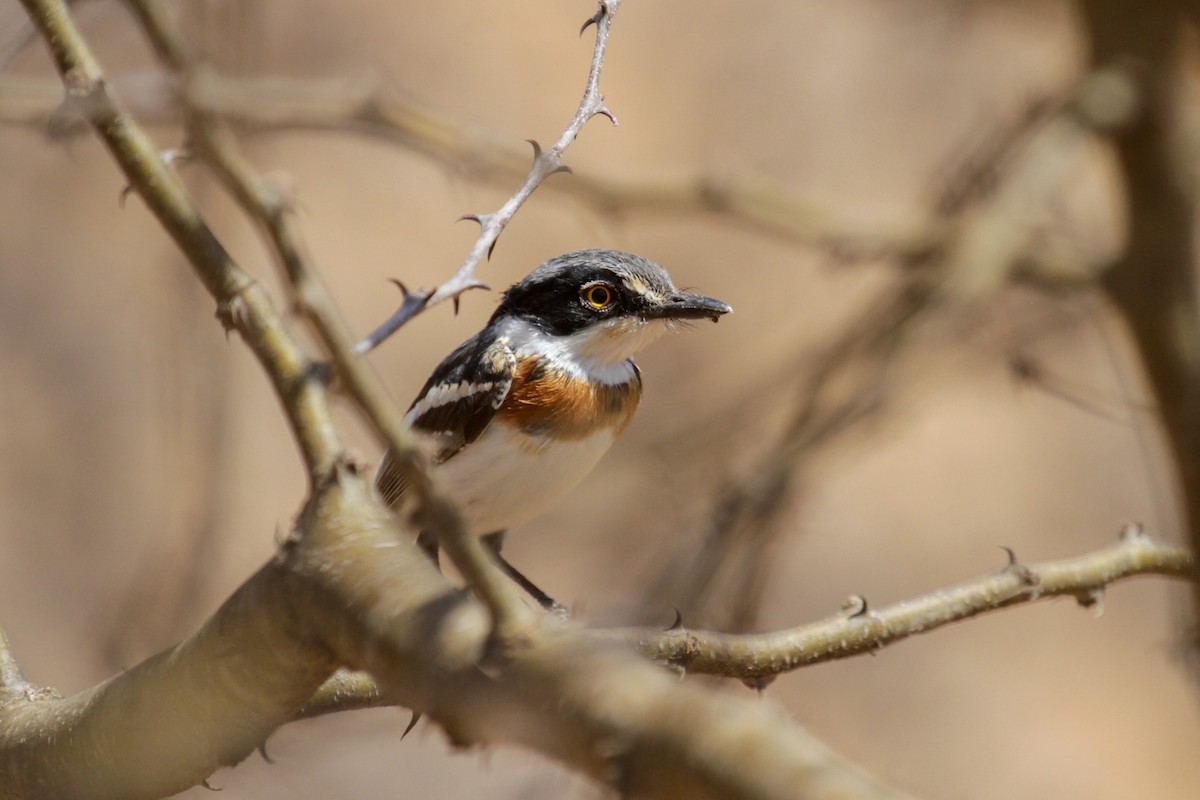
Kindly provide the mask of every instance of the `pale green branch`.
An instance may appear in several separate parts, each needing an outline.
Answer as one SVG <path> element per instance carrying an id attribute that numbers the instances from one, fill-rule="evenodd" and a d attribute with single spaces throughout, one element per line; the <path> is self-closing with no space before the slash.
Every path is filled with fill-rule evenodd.
<path id="1" fill-rule="evenodd" d="M 804 666 L 869 653 L 909 637 L 1003 608 L 1068 596 L 1087 606 L 1101 602 L 1107 586 L 1134 576 L 1153 575 L 1193 579 L 1194 560 L 1188 549 L 1157 543 L 1133 527 L 1116 545 L 1073 559 L 1029 565 L 1012 564 L 996 572 L 875 610 L 863 604 L 827 620 L 777 632 L 739 635 L 681 629 L 659 632 L 642 630 L 616 631 L 605 634 L 624 641 L 646 657 L 684 667 L 688 672 L 751 679 L 770 677 Z"/>

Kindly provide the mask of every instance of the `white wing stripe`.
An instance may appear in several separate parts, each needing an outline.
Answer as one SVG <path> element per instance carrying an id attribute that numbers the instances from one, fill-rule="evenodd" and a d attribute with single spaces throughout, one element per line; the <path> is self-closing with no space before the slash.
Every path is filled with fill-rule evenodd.
<path id="1" fill-rule="evenodd" d="M 446 384 L 441 384 L 431 388 L 410 410 L 406 416 L 406 420 L 411 423 L 432 409 L 455 403 L 477 394 L 491 392 L 495 384 L 489 381 L 480 383 L 471 383 L 461 382 Z"/>

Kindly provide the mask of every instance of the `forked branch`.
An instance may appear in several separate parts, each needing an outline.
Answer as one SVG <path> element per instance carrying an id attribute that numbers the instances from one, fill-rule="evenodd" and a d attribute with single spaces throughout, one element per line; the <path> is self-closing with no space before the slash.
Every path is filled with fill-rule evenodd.
<path id="1" fill-rule="evenodd" d="M 1155 541 L 1136 525 L 1129 525 L 1116 544 L 1070 559 L 1026 565 L 1014 559 L 997 571 L 877 609 L 871 609 L 863 598 L 854 597 L 839 614 L 816 622 L 762 634 L 732 634 L 673 626 L 667 630 L 645 628 L 590 630 L 590 636 L 623 643 L 646 657 L 693 673 L 737 678 L 758 687 L 784 673 L 817 664 L 874 652 L 917 634 L 929 633 L 947 625 L 1006 608 L 1060 598 L 1072 598 L 1083 607 L 1102 610 L 1104 595 L 1109 586 L 1134 577 L 1155 575 L 1194 581 L 1194 558 L 1187 549 Z M 342 672 L 332 678 L 314 695 L 301 714 L 303 718 L 344 710 L 388 704 L 367 675 Z"/>

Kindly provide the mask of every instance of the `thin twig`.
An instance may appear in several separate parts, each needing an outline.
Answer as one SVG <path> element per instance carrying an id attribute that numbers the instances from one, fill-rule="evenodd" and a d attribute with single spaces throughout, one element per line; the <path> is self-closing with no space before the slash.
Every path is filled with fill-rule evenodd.
<path id="1" fill-rule="evenodd" d="M 611 26 L 621 0 L 600 0 L 596 14 L 585 23 L 581 31 L 594 24 L 596 28 L 595 46 L 583 97 L 574 115 L 554 145 L 544 151 L 535 140 L 529 140 L 534 152 L 533 164 L 526 178 L 514 194 L 495 212 L 488 214 L 467 214 L 461 219 L 472 219 L 480 224 L 480 233 L 466 259 L 451 278 L 433 290 L 405 291 L 402 305 L 386 322 L 356 345 L 355 354 L 370 352 L 421 311 L 446 300 L 454 300 L 456 305 L 461 294 L 473 288 L 488 288 L 474 276 L 478 266 L 491 255 L 499 237 L 516 212 L 546 178 L 558 172 L 571 171 L 562 161 L 562 155 L 588 121 L 596 115 L 604 115 L 617 125 L 615 115 L 605 106 L 599 84 Z"/>

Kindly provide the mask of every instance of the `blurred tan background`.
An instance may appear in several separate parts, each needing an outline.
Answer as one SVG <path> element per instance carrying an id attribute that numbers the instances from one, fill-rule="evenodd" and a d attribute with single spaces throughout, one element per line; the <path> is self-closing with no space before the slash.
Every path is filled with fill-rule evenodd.
<path id="1" fill-rule="evenodd" d="M 304 497 L 303 473 L 268 386 L 238 340 L 227 340 L 179 256 L 136 198 L 120 204 L 122 178 L 91 136 L 51 143 L 39 128 L 0 126 L 0 618 L 30 679 L 73 693 L 183 637 L 267 557 Z M 1015 289 L 980 307 L 936 316 L 903 351 L 884 412 L 819 452 L 798 477 L 772 559 L 758 629 L 785 627 L 833 613 L 852 592 L 880 606 L 1001 566 L 1005 544 L 1027 561 L 1066 557 L 1110 543 L 1126 520 L 1142 520 L 1153 535 L 1179 539 L 1159 446 L 1138 405 L 1139 377 L 1102 305 L 1084 296 L 1060 301 Z M 1069 4 L 1052 2 L 913 0 L 696 2 L 627 0 L 618 17 L 602 88 L 621 126 L 594 119 L 565 159 L 579 174 L 651 181 L 674 176 L 768 177 L 854 231 L 888 230 L 921 217 L 947 168 L 967 145 L 1020 115 L 1027 103 L 1068 86 L 1086 54 Z M 562 190 L 573 178 L 556 175 L 518 215 L 480 276 L 499 289 L 558 252 L 596 246 L 633 250 L 664 263 L 678 282 L 731 302 L 736 314 L 661 342 L 639 359 L 647 389 L 637 421 L 589 480 L 554 511 L 509 536 L 509 558 L 590 624 L 671 619 L 672 610 L 641 603 L 657 573 L 695 544 L 716 487 L 745 472 L 778 429 L 801 372 L 890 276 L 886 264 L 853 264 L 720 216 L 653 212 L 603 215 Z M 1200 712 L 1180 649 L 1184 587 L 1146 578 L 1110 590 L 1100 616 L 1064 601 L 994 614 L 855 659 L 785 674 L 764 695 L 849 758 L 916 796 L 940 800 L 1047 797 L 1196 799 L 1200 794 Z M 595 7 L 585 0 L 424 3 L 209 0 L 176 7 L 186 32 L 227 69 L 245 74 L 384 82 L 409 100 L 511 142 L 555 139 L 577 105 L 592 41 L 575 33 Z M 459 265 L 477 230 L 456 216 L 495 209 L 517 182 L 488 183 L 391 143 L 345 133 L 280 133 L 248 137 L 246 152 L 291 191 L 314 257 L 354 326 L 365 334 L 399 299 L 386 278 L 431 286 Z M 596 797 L 555 765 L 515 750 L 456 753 L 428 723 L 400 742 L 407 713 L 386 709 L 288 725 L 268 741 L 271 765 L 256 756 L 211 778 L 223 798 Z M 442 306 L 416 321 L 372 357 L 405 405 L 440 358 L 487 319 L 495 294 L 469 294 L 458 317 Z M 1072 173 L 1052 213 L 1100 257 L 1120 238 L 1102 157 L 1096 153 Z M 155 63 L 118 3 L 80 2 L 79 18 L 110 74 L 135 91 Z M 274 286 L 273 266 L 253 232 L 195 165 L 183 172 L 237 259 Z M 18 50 L 27 22 L 14 4 L 0 8 L 0 43 L 13 47 L 0 79 L 8 94 L 52 77 L 39 42 Z M 1014 351 L 1034 355 L 1061 392 L 1018 383 L 1007 364 Z M 153 128 L 163 148 L 181 146 L 177 128 Z M 379 451 L 355 428 L 364 460 Z"/>

